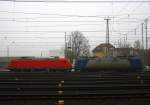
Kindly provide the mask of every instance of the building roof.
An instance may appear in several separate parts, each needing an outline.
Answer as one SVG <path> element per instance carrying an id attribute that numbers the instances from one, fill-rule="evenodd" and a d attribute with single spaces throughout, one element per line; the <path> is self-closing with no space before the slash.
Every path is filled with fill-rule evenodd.
<path id="1" fill-rule="evenodd" d="M 105 43 L 101 43 L 103 44 L 100 44 L 93 49 L 92 52 L 104 51 L 103 50 L 104 46 L 106 48 L 108 46 L 110 47 L 108 48 L 116 48 L 111 44 L 109 43 L 108 45 Z"/>

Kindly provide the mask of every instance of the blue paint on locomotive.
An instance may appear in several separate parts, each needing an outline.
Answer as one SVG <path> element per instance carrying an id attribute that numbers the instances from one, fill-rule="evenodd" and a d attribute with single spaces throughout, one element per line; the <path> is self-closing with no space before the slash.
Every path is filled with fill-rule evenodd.
<path id="1" fill-rule="evenodd" d="M 141 58 L 137 56 L 133 57 L 129 58 L 129 60 L 133 71 L 134 70 L 139 71 L 143 69 L 143 63 Z"/>
<path id="2" fill-rule="evenodd" d="M 81 57 L 77 59 L 76 58 L 75 65 L 75 70 L 78 71 L 104 71 L 102 70 L 107 71 L 120 71 L 124 72 L 125 70 L 125 72 L 129 71 L 134 72 L 140 72 L 143 68 L 143 63 L 141 58 L 136 56 L 137 57 L 131 57 L 128 59 L 122 59 L 118 58 L 106 59 L 90 58 L 86 57 Z"/>
<path id="3" fill-rule="evenodd" d="M 79 57 L 81 58 L 77 58 L 75 62 L 75 70 L 77 71 L 81 71 L 85 70 L 86 64 L 88 63 L 89 59 L 88 57 Z"/>

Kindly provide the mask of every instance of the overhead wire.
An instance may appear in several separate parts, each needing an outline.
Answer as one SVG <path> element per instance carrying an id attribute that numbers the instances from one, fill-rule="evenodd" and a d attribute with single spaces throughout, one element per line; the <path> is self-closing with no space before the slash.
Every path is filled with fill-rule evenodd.
<path id="1" fill-rule="evenodd" d="M 49 16 L 61 16 L 62 18 L 77 17 L 83 18 L 81 17 L 86 18 L 86 17 L 95 18 L 105 18 L 105 16 L 107 16 L 117 18 L 122 15 L 128 15 L 126 14 L 121 14 L 113 15 L 109 14 L 105 15 L 85 15 L 71 14 L 66 14 L 54 13 L 56 14 L 48 13 L 44 13 L 34 12 L 30 12 L 16 11 L 8 11 L 4 10 L 6 11 L 2 10 L 4 11 L 0 10 L 0 13 L 11 13 L 18 14 L 33 15 L 42 15 L 46 16 L 44 15 Z M 145 14 L 141 14 L 136 13 L 136 14 L 133 15 L 143 15 Z M 49 17 L 45 17 L 43 18 L 47 18 Z"/>
<path id="2" fill-rule="evenodd" d="M 132 15 L 130 14 L 135 13 L 136 10 L 140 8 L 138 7 L 141 7 L 143 4 L 143 2 L 138 3 L 140 4 L 136 4 L 138 5 L 128 14 Z"/>
<path id="3" fill-rule="evenodd" d="M 131 13 L 135 13 L 136 10 L 140 8 L 138 7 L 142 7 L 140 6 L 143 5 L 143 2 L 141 2 L 128 14 L 128 17 L 133 14 Z M 132 29 L 135 30 L 142 24 L 138 25 L 137 24 L 136 28 Z M 132 31 L 125 33 L 128 34 Z M 129 21 L 128 24 L 130 23 Z M 128 27 L 129 27 L 129 26 L 128 25 Z M 128 28 L 128 30 L 129 30 L 129 29 Z"/>
<path id="4" fill-rule="evenodd" d="M 135 28 L 131 29 L 128 33 L 126 33 L 127 35 L 130 31 L 131 33 L 133 29 L 133 31 L 142 25 L 141 24 L 142 23 L 144 22 L 144 18 L 143 21 L 140 22 L 140 24 L 139 23 Z M 145 18 L 150 18 L 150 16 L 149 16 Z"/>
<path id="5" fill-rule="evenodd" d="M 5 40 L 12 39 L 45 39 L 43 40 L 51 38 L 49 39 L 55 39 L 55 38 L 59 39 L 63 39 L 65 38 L 61 36 L 53 37 L 45 36 L 41 37 L 43 36 L 38 37 L 34 36 L 36 37 L 23 37 L 15 36 L 17 37 L 5 36 L 1 36 L 0 38 L 3 39 L 4 37 Z M 95 38 L 99 38 L 102 36 L 97 36 L 99 35 L 95 36 L 85 36 L 86 38 L 90 38 L 90 42 L 92 39 L 92 37 L 95 41 Z M 110 38 L 118 38 L 118 36 L 113 36 Z M 134 35 L 133 33 L 132 37 L 129 38 L 132 39 L 132 38 L 135 39 Z M 141 38 L 138 36 L 136 36 L 136 38 Z M 42 43 L 48 43 L 46 42 L 41 42 Z M 104 39 L 106 38 L 102 38 L 100 39 Z M 16 42 L 14 41 L 13 41 L 14 43 Z M 56 43 L 54 42 L 52 42 L 52 43 Z M 136 34 L 139 35 L 141 34 Z M 69 35 L 68 37 L 70 37 Z M 33 41 L 33 43 L 34 43 L 34 42 Z M 40 42 L 39 42 L 39 43 L 40 43 Z M 50 42 L 50 43 L 51 43 L 51 42 Z"/>
<path id="6" fill-rule="evenodd" d="M 4 20 L 0 20 L 1 21 L 6 21 L 19 22 L 52 22 L 53 23 L 60 22 L 58 23 L 63 22 L 69 22 L 73 23 L 78 22 L 85 22 L 89 23 L 94 22 L 92 23 L 96 22 L 96 23 L 100 22 L 104 23 L 106 21 L 32 21 L 28 20 L 24 21 L 26 20 L 21 20 L 11 19 L 7 20 L 9 19 L 6 20 L 5 18 Z M 129 22 L 127 21 L 113 21 L 117 23 L 118 22 Z M 139 21 L 129 21 L 135 23 Z"/>
<path id="7" fill-rule="evenodd" d="M 69 17 L 91 17 L 104 18 L 105 15 L 78 15 L 74 14 L 70 15 L 66 14 L 58 14 L 60 13 L 56 14 L 57 13 L 53 14 L 52 13 L 50 14 L 46 13 L 48 14 L 44 13 L 32 12 L 28 12 L 14 11 L 0 11 L 2 13 L 12 13 L 21 14 L 25 14 L 30 15 L 28 14 L 33 15 L 47 15 L 56 16 Z M 111 16 L 110 15 L 110 17 L 111 17 Z"/>
<path id="8" fill-rule="evenodd" d="M 92 25 L 98 26 L 103 25 L 105 24 L 78 24 L 74 25 L 58 25 L 44 26 L 38 26 L 36 25 L 32 26 L 34 25 L 28 26 L 19 26 L 15 27 L 5 26 L 1 26 L 0 28 L 8 28 L 6 29 L 11 28 L 11 29 L 14 28 L 21 28 L 32 27 L 36 28 L 34 27 L 45 27 L 43 28 L 48 27 L 72 27 L 76 26 L 74 27 L 79 26 L 94 26 Z"/>
<path id="9" fill-rule="evenodd" d="M 128 7 L 129 3 L 126 3 L 120 10 L 117 14 L 119 14 L 123 11 Z"/>
<path id="10" fill-rule="evenodd" d="M 33 34 L 38 33 L 42 33 L 40 32 L 45 33 L 60 33 L 71 32 L 73 32 L 68 30 L 67 32 L 67 30 L 63 31 L 35 31 L 37 30 L 33 31 L 29 31 L 31 30 L 26 31 L 22 30 L 23 31 L 13 31 L 7 30 L 9 31 L 5 30 L 7 31 L 0 30 L 1 35 L 3 33 L 9 33 L 7 34 L 12 33 L 10 34 L 15 33 L 20 33 L 18 32 L 22 33 L 21 32 L 25 33 L 36 32 Z M 105 32 L 105 30 L 80 30 L 80 32 Z M 112 32 L 128 32 L 127 30 L 119 31 L 115 30 Z M 132 31 L 129 31 L 130 32 L 134 32 L 134 30 L 130 30 Z"/>
<path id="11" fill-rule="evenodd" d="M 150 1 L 146 0 L 0 0 L 0 1 L 4 1 L 17 2 L 44 2 L 59 3 L 113 3 L 111 2 L 118 3 L 124 3 L 128 2 L 132 3 L 136 3 L 140 2 L 149 3 Z"/>

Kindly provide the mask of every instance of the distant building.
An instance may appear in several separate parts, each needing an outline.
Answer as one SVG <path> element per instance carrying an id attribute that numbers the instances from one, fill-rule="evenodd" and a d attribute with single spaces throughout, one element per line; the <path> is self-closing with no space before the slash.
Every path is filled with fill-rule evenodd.
<path id="1" fill-rule="evenodd" d="M 106 56 L 106 51 L 109 46 L 109 55 L 113 55 L 113 53 L 115 49 L 115 47 L 111 44 L 101 43 L 103 44 L 100 44 L 93 49 L 92 52 L 93 52 L 93 56 L 102 58 Z"/>
<path id="2" fill-rule="evenodd" d="M 94 57 L 98 57 L 101 58 L 106 57 L 107 54 L 106 53 L 107 47 L 109 47 L 109 51 L 108 55 L 110 56 L 117 57 L 126 57 L 140 55 L 140 50 L 135 48 L 116 48 L 111 44 L 109 44 L 109 46 L 105 43 L 101 43 L 103 44 L 100 44 L 97 46 L 92 50 L 93 54 Z"/>
<path id="3" fill-rule="evenodd" d="M 113 52 L 114 56 L 119 57 L 123 57 L 132 56 L 139 55 L 140 54 L 140 50 L 139 49 L 131 48 L 115 48 L 114 53 Z"/>

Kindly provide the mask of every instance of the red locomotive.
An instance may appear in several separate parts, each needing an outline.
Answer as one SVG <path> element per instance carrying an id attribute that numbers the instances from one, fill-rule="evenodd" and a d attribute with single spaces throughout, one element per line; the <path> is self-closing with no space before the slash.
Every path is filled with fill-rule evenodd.
<path id="1" fill-rule="evenodd" d="M 10 62 L 8 64 L 8 69 L 10 69 L 12 71 L 50 71 L 48 72 L 55 71 L 70 71 L 72 67 L 72 66 L 68 59 L 62 58 L 45 59 L 39 58 L 41 59 L 34 58 L 32 59 L 14 59 L 10 60 Z"/>

